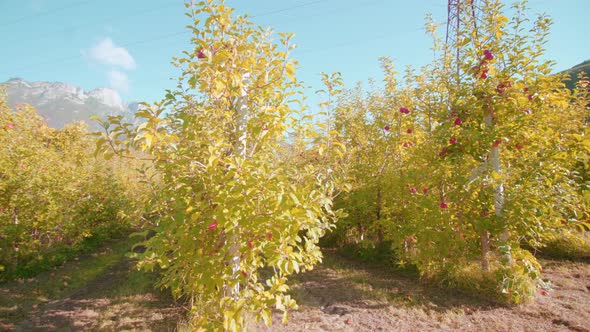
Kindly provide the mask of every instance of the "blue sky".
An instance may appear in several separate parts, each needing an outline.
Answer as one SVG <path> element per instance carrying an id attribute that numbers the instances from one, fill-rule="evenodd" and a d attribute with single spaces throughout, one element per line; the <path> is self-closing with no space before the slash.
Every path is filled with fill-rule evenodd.
<path id="1" fill-rule="evenodd" d="M 106 86 L 116 88 L 126 101 L 140 100 L 153 101 L 161 98 L 165 89 L 175 87 L 171 78 L 177 76 L 177 70 L 170 65 L 170 58 L 189 48 L 189 34 L 184 26 L 190 22 L 183 14 L 185 9 L 181 0 L 0 0 L 0 34 L 3 38 L 0 53 L 0 83 L 12 77 L 20 77 L 30 81 L 60 81 L 90 89 Z M 310 88 L 309 93 L 321 88 L 319 72 L 341 71 L 347 86 L 351 86 L 357 81 L 381 77 L 378 61 L 379 56 L 390 56 L 400 69 L 408 65 L 418 67 L 432 61 L 431 41 L 423 29 L 425 15 L 430 12 L 437 22 L 444 23 L 446 19 L 446 0 L 273 0 L 227 0 L 226 4 L 236 7 L 238 13 L 250 13 L 257 24 L 271 27 L 275 30 L 295 33 L 295 42 L 300 48 L 293 54 L 300 64 L 298 75 Z M 532 13 L 546 12 L 555 20 L 547 47 L 547 57 L 556 61 L 556 71 L 565 69 L 590 58 L 590 35 L 587 15 L 590 11 L 590 0 L 529 0 Z"/>

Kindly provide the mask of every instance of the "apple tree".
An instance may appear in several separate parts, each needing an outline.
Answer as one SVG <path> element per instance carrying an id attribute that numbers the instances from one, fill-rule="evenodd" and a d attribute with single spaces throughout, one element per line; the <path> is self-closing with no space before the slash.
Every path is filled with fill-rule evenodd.
<path id="1" fill-rule="evenodd" d="M 207 1 L 187 6 L 192 21 L 192 48 L 173 61 L 181 72 L 176 90 L 168 92 L 161 102 L 147 105 L 135 114 L 145 122 L 136 127 L 120 122 L 119 118 L 102 121 L 105 131 L 99 145 L 99 152 L 123 155 L 135 149 L 143 150 L 153 161 L 159 181 L 150 211 L 155 217 L 155 235 L 144 243 L 147 249 L 141 256 L 140 266 L 146 269 L 162 268 L 161 286 L 169 288 L 176 297 L 184 296 L 190 300 L 194 327 L 206 330 L 242 330 L 247 312 L 271 324 L 271 307 L 283 311 L 286 321 L 288 309 L 296 308 L 295 302 L 288 294 L 287 276 L 311 268 L 322 258 L 317 242 L 338 218 L 339 212 L 332 208 L 332 197 L 344 186 L 337 173 L 326 163 L 312 164 L 285 157 L 295 151 L 304 156 L 343 155 L 342 145 L 326 143 L 326 137 L 316 133 L 315 127 L 300 111 L 300 84 L 295 77 L 296 62 L 289 58 L 291 34 L 279 34 L 278 43 L 273 42 L 271 33 L 252 24 L 246 16 L 237 16 L 222 2 Z"/>
<path id="2" fill-rule="evenodd" d="M 586 112 L 578 106 L 585 103 L 572 102 L 572 93 L 564 87 L 561 75 L 551 75 L 551 63 L 542 59 L 550 20 L 542 15 L 532 22 L 525 17 L 525 4 L 517 3 L 513 5 L 514 16 L 509 20 L 500 1 L 484 1 L 481 19 L 476 19 L 469 10 L 461 10 L 463 26 L 454 45 L 447 45 L 451 50 L 461 48 L 461 57 L 455 57 L 455 52 L 443 52 L 433 67 L 424 71 L 425 81 L 416 85 L 428 93 L 416 95 L 418 100 L 427 101 L 417 110 L 429 137 L 417 150 L 413 167 L 423 174 L 420 186 L 428 189 L 428 194 L 414 200 L 410 220 L 399 223 L 394 220 L 391 234 L 398 239 L 399 248 L 405 247 L 408 254 L 426 276 L 436 276 L 461 283 L 459 274 L 473 268 L 473 261 L 479 261 L 481 274 L 492 278 L 492 292 L 508 302 L 520 302 L 534 295 L 537 285 L 544 286 L 537 261 L 530 253 L 519 247 L 522 241 L 536 241 L 549 229 L 559 226 L 579 200 L 577 185 L 563 156 L 568 149 L 568 138 L 580 130 Z M 410 251 L 407 242 L 401 243 L 409 235 L 413 236 Z"/>
<path id="3" fill-rule="evenodd" d="M 4 98 L 0 95 L 0 279 L 34 275 L 43 269 L 60 263 L 91 242 L 128 230 L 131 225 L 129 216 L 134 214 L 137 207 L 135 199 L 126 198 L 142 196 L 130 193 L 123 181 L 124 172 L 115 172 L 111 163 L 95 159 L 93 155 L 93 142 L 82 123 L 71 124 L 60 130 L 49 127 L 31 106 L 19 105 L 14 110 L 9 107 Z"/>

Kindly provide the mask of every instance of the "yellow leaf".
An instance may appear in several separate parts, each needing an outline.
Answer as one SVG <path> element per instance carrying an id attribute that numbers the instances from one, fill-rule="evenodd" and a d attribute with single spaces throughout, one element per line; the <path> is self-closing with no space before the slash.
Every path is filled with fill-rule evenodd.
<path id="1" fill-rule="evenodd" d="M 295 79 L 294 75 L 296 70 L 292 63 L 287 63 L 285 67 L 285 72 L 287 76 L 290 80 L 295 81 Z"/>
<path id="2" fill-rule="evenodd" d="M 300 201 L 298 199 L 295 194 L 291 193 L 289 193 L 289 195 L 293 201 L 294 201 L 296 205 L 300 205 Z"/>

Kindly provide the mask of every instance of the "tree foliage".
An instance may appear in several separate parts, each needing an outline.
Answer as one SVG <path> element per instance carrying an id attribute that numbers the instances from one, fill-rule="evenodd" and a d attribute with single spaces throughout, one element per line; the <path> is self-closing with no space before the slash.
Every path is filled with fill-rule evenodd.
<path id="1" fill-rule="evenodd" d="M 316 133 L 308 118 L 299 111 L 300 85 L 294 76 L 296 62 L 289 59 L 291 34 L 279 34 L 279 43 L 273 43 L 271 33 L 253 25 L 246 17 L 234 16 L 231 9 L 222 3 L 202 2 L 188 7 L 190 11 L 193 48 L 174 60 L 181 73 L 176 90 L 168 92 L 163 101 L 146 106 L 135 115 L 146 120 L 136 128 L 120 122 L 119 117 L 102 122 L 106 130 L 100 141 L 103 153 L 124 155 L 128 150 L 141 149 L 152 158 L 160 181 L 151 211 L 156 217 L 155 236 L 145 242 L 147 249 L 141 257 L 140 267 L 148 269 L 158 266 L 163 270 L 160 285 L 171 289 L 176 297 L 185 296 L 191 300 L 194 325 L 204 330 L 243 329 L 245 311 L 271 324 L 271 307 L 283 311 L 287 319 L 287 309 L 297 307 L 295 302 L 288 294 L 287 276 L 310 269 L 322 259 L 317 240 L 336 222 L 339 213 L 332 208 L 332 198 L 343 185 L 330 163 L 343 153 L 341 146 Z"/>
<path id="2" fill-rule="evenodd" d="M 129 195 L 134 178 L 125 178 L 124 167 L 93 158 L 94 142 L 88 137 L 85 126 L 79 123 L 70 125 L 61 130 L 49 128 L 32 107 L 24 105 L 16 111 L 9 109 L 5 100 L 1 97 L 0 102 L 0 266 L 1 278 L 31 275 L 43 268 L 59 263 L 72 253 L 83 247 L 90 238 L 107 237 L 130 227 L 132 218 L 140 203 L 141 194 Z"/>
<path id="3" fill-rule="evenodd" d="M 424 276 L 455 282 L 461 278 L 455 272 L 478 262 L 483 279 L 493 280 L 492 295 L 504 301 L 519 302 L 531 297 L 535 291 L 534 285 L 544 286 L 539 265 L 531 254 L 519 247 L 524 241 L 537 248 L 556 229 L 588 222 L 585 182 L 575 168 L 578 151 L 585 159 L 588 153 L 575 147 L 584 137 L 588 99 L 583 87 L 573 93 L 562 84 L 563 75 L 551 75 L 551 62 L 542 60 L 550 20 L 542 15 L 530 23 L 523 3 L 513 5 L 514 16 L 510 19 L 503 14 L 503 5 L 498 1 L 485 1 L 481 21 L 476 19 L 469 10 L 462 10 L 464 25 L 454 45 L 442 45 L 436 35 L 434 49 L 439 54 L 436 60 L 418 72 L 407 70 L 403 87 L 398 86 L 392 61 L 382 59 L 385 76 L 383 86 L 363 96 L 360 89 L 352 90 L 340 99 L 337 115 L 351 155 L 354 190 L 342 199 L 351 211 L 352 223 L 367 223 L 378 241 L 384 238 L 380 233 L 385 228 L 386 238 L 393 241 L 400 257 L 417 265 Z M 456 47 L 461 49 L 461 58 L 454 57 Z"/>

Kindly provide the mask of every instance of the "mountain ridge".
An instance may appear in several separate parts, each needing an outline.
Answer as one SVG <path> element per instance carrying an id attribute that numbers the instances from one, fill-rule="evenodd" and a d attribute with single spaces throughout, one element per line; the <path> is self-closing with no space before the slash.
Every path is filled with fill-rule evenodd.
<path id="1" fill-rule="evenodd" d="M 571 90 L 574 88 L 576 84 L 579 80 L 578 75 L 582 72 L 584 72 L 586 76 L 590 78 L 590 59 L 585 61 L 584 61 L 562 72 L 563 73 L 567 73 L 570 79 L 565 82 L 565 83 L 567 87 Z"/>
<path id="2" fill-rule="evenodd" d="M 16 77 L 0 84 L 5 87 L 8 104 L 14 109 L 20 104 L 29 104 L 37 109 L 38 114 L 46 120 L 49 126 L 62 129 L 66 124 L 78 121 L 83 121 L 87 123 L 90 130 L 99 130 L 99 124 L 89 119 L 92 116 L 106 117 L 110 115 L 122 115 L 128 121 L 133 119 L 134 110 L 138 109 L 138 103 L 134 102 L 126 103 L 115 90 L 109 88 L 101 87 L 90 90 L 86 90 L 68 83 L 40 81 L 27 81 L 21 78 Z"/>
<path id="3" fill-rule="evenodd" d="M 94 115 L 104 118 L 111 115 L 122 115 L 126 122 L 135 123 L 134 113 L 141 108 L 138 102 L 125 103 L 115 89 L 100 87 L 90 90 L 86 90 L 68 83 L 60 82 L 35 81 L 30 82 L 18 77 L 13 77 L 0 85 L 5 87 L 8 104 L 14 109 L 20 104 L 29 104 L 36 108 L 38 112 L 47 122 L 50 127 L 63 128 L 66 124 L 78 121 L 83 121 L 87 123 L 90 130 L 99 130 L 100 128 L 97 122 L 89 119 Z M 569 89 L 573 89 L 578 79 L 578 74 L 583 71 L 590 77 L 590 59 L 561 72 L 568 74 L 569 79 L 564 82 Z"/>

